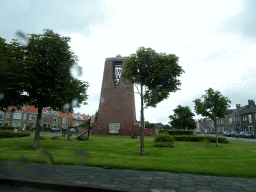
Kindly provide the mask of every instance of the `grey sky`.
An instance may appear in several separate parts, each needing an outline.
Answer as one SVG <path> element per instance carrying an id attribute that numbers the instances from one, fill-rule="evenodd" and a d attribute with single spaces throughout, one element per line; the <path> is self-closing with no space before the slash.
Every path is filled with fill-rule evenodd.
<path id="1" fill-rule="evenodd" d="M 15 33 L 20 30 L 24 33 L 42 33 L 42 29 L 53 29 L 54 32 L 71 37 L 71 47 L 80 60 L 79 65 L 83 67 L 83 74 L 80 78 L 90 83 L 88 105 L 74 111 L 92 115 L 98 109 L 105 58 L 114 57 L 118 54 L 128 56 L 141 46 L 150 47 L 159 52 L 175 54 L 180 58 L 179 63 L 186 72 L 179 78 L 182 84 L 181 90 L 175 93 L 171 93 L 169 99 L 158 104 L 156 108 L 149 108 L 145 110 L 145 120 L 152 122 L 160 122 L 167 123 L 169 120 L 168 116 L 173 114 L 173 109 L 180 105 L 188 105 L 194 113 L 194 105 L 193 100 L 202 96 L 209 87 L 219 91 L 231 100 L 231 108 L 235 108 L 236 104 L 246 105 L 249 99 L 256 100 L 255 92 L 256 82 L 255 78 L 256 70 L 255 60 L 256 40 L 256 13 L 256 1 L 252 0 L 243 1 L 239 0 L 193 0 L 175 0 L 171 1 L 151 0 L 96 1 L 92 0 L 55 1 L 31 0 L 5 0 L 0 2 L 0 36 L 10 42 L 11 39 L 16 38 Z M 140 108 L 139 95 L 135 94 L 137 120 L 140 120 Z"/>

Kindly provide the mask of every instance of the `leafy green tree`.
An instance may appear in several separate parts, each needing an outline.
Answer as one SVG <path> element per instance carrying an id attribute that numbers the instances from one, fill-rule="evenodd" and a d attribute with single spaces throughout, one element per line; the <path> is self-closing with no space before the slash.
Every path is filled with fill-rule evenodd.
<path id="1" fill-rule="evenodd" d="M 97 120 L 98 114 L 98 110 L 97 110 L 94 115 L 94 122 L 98 121 Z"/>
<path id="2" fill-rule="evenodd" d="M 215 91 L 211 88 L 210 88 L 204 92 L 206 92 L 207 93 L 200 98 L 204 99 L 204 101 L 200 100 L 202 99 L 197 99 L 193 101 L 195 104 L 195 109 L 196 113 L 201 115 L 205 117 L 211 118 L 214 122 L 214 126 L 216 135 L 216 145 L 218 148 L 218 140 L 216 122 L 216 118 L 223 118 L 228 115 L 227 110 L 230 105 L 229 105 L 231 102 L 228 98 L 223 96 L 219 91 Z"/>
<path id="3" fill-rule="evenodd" d="M 10 106 L 16 106 L 14 107 L 19 108 L 24 105 L 22 103 L 28 99 L 27 95 L 24 95 L 23 92 L 24 81 L 23 81 L 26 76 L 24 73 L 24 69 L 22 67 L 22 60 L 24 53 L 22 50 L 22 48 L 17 41 L 14 40 L 13 42 L 9 44 L 5 42 L 6 40 L 0 37 L 0 110 L 4 110 L 8 108 Z"/>
<path id="4" fill-rule="evenodd" d="M 182 107 L 184 106 L 178 105 L 177 108 L 174 109 L 174 115 L 170 115 L 169 117 L 171 121 L 169 123 L 171 126 L 176 128 L 177 129 L 195 129 L 196 127 L 196 121 L 192 118 L 195 116 L 193 112 L 192 112 L 188 106 Z"/>
<path id="5" fill-rule="evenodd" d="M 148 122 L 149 121 L 145 121 L 145 128 L 153 128 L 153 124 Z"/>
<path id="6" fill-rule="evenodd" d="M 63 112 L 72 112 L 74 107 L 78 107 L 82 104 L 86 104 L 88 96 L 86 93 L 88 87 L 88 83 L 72 77 L 70 70 L 77 60 L 77 57 L 70 49 L 69 43 L 70 39 L 69 37 L 61 37 L 59 34 L 55 33 L 51 30 L 44 30 L 44 34 L 30 34 L 28 40 L 28 46 L 23 46 L 19 45 L 20 52 L 17 53 L 19 61 L 20 65 L 20 69 L 22 69 L 24 77 L 22 80 L 22 91 L 26 93 L 28 100 L 23 100 L 23 102 L 38 108 L 38 115 L 36 125 L 34 144 L 33 148 L 39 148 L 40 129 L 39 128 L 42 115 L 42 109 L 45 107 L 49 107 L 53 110 L 59 110 Z M 17 60 L 16 54 L 12 59 Z M 13 73 L 15 76 L 19 74 Z"/>
<path id="7" fill-rule="evenodd" d="M 172 128 L 170 125 L 166 124 L 165 126 L 164 124 L 164 129 L 167 130 L 173 129 Z"/>
<path id="8" fill-rule="evenodd" d="M 157 53 L 154 49 L 148 48 L 140 47 L 135 54 L 131 54 L 129 58 L 125 63 L 122 74 L 122 77 L 126 79 L 135 84 L 140 85 L 140 91 L 138 90 L 140 94 L 141 100 L 141 130 L 140 143 L 141 141 L 140 154 L 145 156 L 144 147 L 144 109 L 148 107 L 156 107 L 157 103 L 158 103 L 168 98 L 170 92 L 174 92 L 180 89 L 177 87 L 181 85 L 180 81 L 177 79 L 184 71 L 181 66 L 178 65 L 178 57 L 173 54 Z"/>

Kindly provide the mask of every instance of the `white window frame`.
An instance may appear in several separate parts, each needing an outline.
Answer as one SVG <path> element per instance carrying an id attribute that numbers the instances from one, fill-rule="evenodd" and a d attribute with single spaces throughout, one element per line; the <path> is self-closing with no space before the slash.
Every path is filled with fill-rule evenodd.
<path id="1" fill-rule="evenodd" d="M 13 115 L 13 119 L 21 119 L 22 115 L 23 114 L 19 112 L 15 112 Z"/>
<path id="2" fill-rule="evenodd" d="M 36 119 L 36 114 L 30 114 L 29 116 L 29 120 L 35 121 Z"/>
<path id="3" fill-rule="evenodd" d="M 26 120 L 27 118 L 27 114 L 25 112 L 23 115 L 23 120 Z"/>
<path id="4" fill-rule="evenodd" d="M 66 118 L 62 118 L 62 123 L 66 123 Z"/>
<path id="5" fill-rule="evenodd" d="M 232 124 L 232 118 L 229 118 L 229 124 Z"/>
<path id="6" fill-rule="evenodd" d="M 4 112 L 2 111 L 0 111 L 0 119 L 3 120 L 4 116 Z"/>
<path id="7" fill-rule="evenodd" d="M 57 117 L 53 117 L 53 122 L 58 122 L 58 118 Z"/>
<path id="8" fill-rule="evenodd" d="M 252 122 L 251 114 L 248 114 L 248 119 L 249 123 L 253 123 Z"/>
<path id="9" fill-rule="evenodd" d="M 6 118 L 9 119 L 10 119 L 10 111 L 7 111 L 6 114 Z"/>

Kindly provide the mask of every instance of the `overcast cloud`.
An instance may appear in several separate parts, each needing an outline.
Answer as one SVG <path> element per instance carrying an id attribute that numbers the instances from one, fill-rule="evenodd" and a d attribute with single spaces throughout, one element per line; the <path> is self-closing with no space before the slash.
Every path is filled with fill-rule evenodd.
<path id="1" fill-rule="evenodd" d="M 9 42 L 14 38 L 17 31 L 25 33 L 42 33 L 42 29 L 50 29 L 64 36 L 71 36 L 71 48 L 79 58 L 79 65 L 83 67 L 83 74 L 80 78 L 90 83 L 88 92 L 89 96 L 88 104 L 74 111 L 92 115 L 98 110 L 105 58 L 114 57 L 118 54 L 126 57 L 135 52 L 139 46 L 150 47 L 159 52 L 164 52 L 168 54 L 175 54 L 180 58 L 179 63 L 186 72 L 180 77 L 182 85 L 177 93 L 171 93 L 169 99 L 158 104 L 156 108 L 149 108 L 145 110 L 145 121 L 168 123 L 168 117 L 178 105 L 188 105 L 194 113 L 194 105 L 193 100 L 202 96 L 209 87 L 219 91 L 231 100 L 231 108 L 235 108 L 236 104 L 246 105 L 249 99 L 256 100 L 255 91 L 256 82 L 255 78 L 256 72 L 255 58 L 256 42 L 256 1 L 250 0 L 227 0 L 223 1 L 217 0 L 182 0 L 161 0 L 127 0 L 113 1 L 80 0 L 68 1 L 60 0 L 56 1 L 40 0 L 36 1 L 30 0 L 6 0 L 0 2 L 0 36 Z M 137 120 L 140 120 L 140 100 L 139 95 L 135 94 Z"/>

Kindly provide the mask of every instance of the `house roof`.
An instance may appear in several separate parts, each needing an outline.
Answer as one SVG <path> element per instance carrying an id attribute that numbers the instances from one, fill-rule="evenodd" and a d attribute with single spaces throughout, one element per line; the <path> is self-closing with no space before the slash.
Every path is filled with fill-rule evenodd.
<path id="1" fill-rule="evenodd" d="M 243 115 L 247 114 L 254 113 L 256 112 L 256 105 L 252 105 L 250 106 L 241 113 L 240 116 Z"/>

